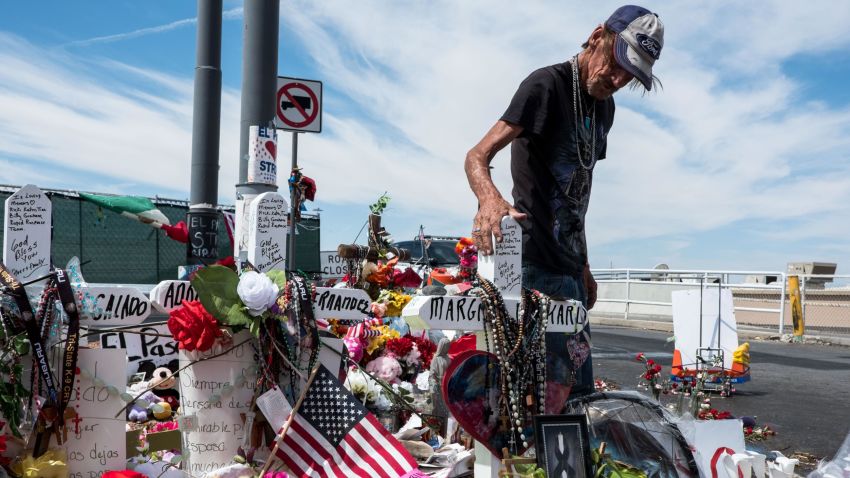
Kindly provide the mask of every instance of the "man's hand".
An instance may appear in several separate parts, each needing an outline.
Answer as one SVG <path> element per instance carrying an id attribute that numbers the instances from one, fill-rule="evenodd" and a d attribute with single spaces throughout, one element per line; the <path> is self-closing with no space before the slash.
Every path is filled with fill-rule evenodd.
<path id="1" fill-rule="evenodd" d="M 465 171 L 471 188 L 479 202 L 479 210 L 474 219 L 472 235 L 478 250 L 484 255 L 489 255 L 493 253 L 493 247 L 491 236 L 495 235 L 497 241 L 501 241 L 502 237 L 500 227 L 500 222 L 503 216 L 509 214 L 516 219 L 520 220 L 525 218 L 525 214 L 521 214 L 506 201 L 495 186 L 490 175 L 489 165 L 495 154 L 507 145 L 522 132 L 522 127 L 500 120 L 492 127 L 481 141 L 468 152 L 465 162 Z"/>
<path id="2" fill-rule="evenodd" d="M 481 203 L 478 212 L 474 218 L 472 236 L 479 251 L 484 255 L 491 255 L 494 250 L 494 245 L 491 238 L 494 235 L 497 242 L 502 242 L 502 237 L 500 226 L 502 218 L 507 214 L 517 220 L 522 220 L 526 218 L 526 214 L 521 213 L 511 206 L 507 201 L 500 197 Z"/>
<path id="3" fill-rule="evenodd" d="M 583 277 L 586 292 L 587 296 L 587 309 L 589 310 L 593 308 L 596 302 L 597 298 L 597 283 L 594 278 L 592 274 L 588 263 L 585 267 Z"/>

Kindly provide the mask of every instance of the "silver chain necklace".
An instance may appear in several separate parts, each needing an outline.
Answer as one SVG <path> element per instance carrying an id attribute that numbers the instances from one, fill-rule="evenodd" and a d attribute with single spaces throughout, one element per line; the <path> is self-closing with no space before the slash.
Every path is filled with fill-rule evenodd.
<path id="1" fill-rule="evenodd" d="M 571 62 L 573 81 L 573 101 L 575 121 L 576 137 L 576 148 L 579 164 L 586 170 L 592 170 L 597 159 L 595 150 L 596 142 L 596 101 L 592 102 L 590 117 L 590 125 L 585 125 L 585 116 L 583 106 L 581 99 L 580 79 L 578 65 L 578 55 L 574 55 Z M 587 145 L 587 141 L 582 139 L 586 136 L 581 130 L 582 126 L 586 130 L 589 126 L 590 130 L 590 139 L 589 164 L 585 163 L 582 157 L 582 152 Z"/>

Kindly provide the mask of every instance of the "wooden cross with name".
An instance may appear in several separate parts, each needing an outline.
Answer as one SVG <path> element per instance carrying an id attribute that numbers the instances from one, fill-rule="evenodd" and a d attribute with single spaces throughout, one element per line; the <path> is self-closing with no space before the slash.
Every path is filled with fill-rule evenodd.
<path id="1" fill-rule="evenodd" d="M 477 297 L 459 296 L 415 296 L 401 313 L 412 329 L 426 329 L 455 330 L 483 332 L 484 307 Z M 493 256 L 479 256 L 478 271 L 484 278 L 493 282 L 500 291 L 509 314 L 516 320 L 520 304 L 522 281 L 522 232 L 518 222 L 507 216 L 502 220 L 501 227 L 503 241 L 495 244 Z M 573 300 L 557 301 L 550 301 L 547 333 L 574 334 L 582 331 L 587 321 L 587 313 L 581 302 Z M 500 460 L 481 444 L 476 443 L 475 477 L 497 477 L 500 467 Z M 499 417 L 503 427 L 507 427 L 508 417 Z M 478 347 L 483 348 L 482 334 L 478 333 Z"/>

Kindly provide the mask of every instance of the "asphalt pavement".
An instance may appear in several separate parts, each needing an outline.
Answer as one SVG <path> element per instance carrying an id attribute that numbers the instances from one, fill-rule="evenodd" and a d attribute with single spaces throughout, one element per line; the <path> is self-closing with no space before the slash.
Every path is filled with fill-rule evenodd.
<path id="1" fill-rule="evenodd" d="M 751 341 L 751 381 L 736 386 L 736 392 L 729 398 L 712 396 L 712 408 L 727 410 L 735 416 L 755 416 L 759 425 L 770 425 L 778 434 L 764 441 L 747 444 L 750 448 L 762 451 L 779 450 L 787 456 L 799 452 L 812 454 L 819 458 L 832 458 L 850 431 L 850 347 L 804 344 L 789 344 L 772 341 Z M 644 369 L 643 364 L 635 360 L 635 355 L 641 351 L 664 367 L 663 371 L 668 377 L 675 343 L 666 341 L 671 333 L 595 325 L 592 334 L 592 347 L 595 377 L 612 380 L 625 390 L 634 390 Z"/>

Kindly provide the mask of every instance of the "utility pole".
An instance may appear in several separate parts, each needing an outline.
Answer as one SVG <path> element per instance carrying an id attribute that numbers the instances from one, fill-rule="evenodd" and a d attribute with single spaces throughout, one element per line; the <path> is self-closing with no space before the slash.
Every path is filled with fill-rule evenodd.
<path id="1" fill-rule="evenodd" d="M 217 258 L 218 248 L 218 186 L 221 86 L 221 56 L 222 0 L 198 0 L 197 45 L 194 85 L 190 203 L 187 221 L 189 236 L 187 247 L 187 261 L 191 266 L 213 261 Z"/>
<path id="2" fill-rule="evenodd" d="M 244 21 L 240 139 L 239 182 L 236 186 L 237 212 L 234 253 L 237 259 L 246 259 L 246 252 L 241 250 L 239 246 L 242 241 L 243 225 L 247 205 L 253 198 L 262 193 L 278 191 L 276 184 L 248 182 L 250 136 L 249 129 L 252 125 L 273 130 L 273 121 L 276 114 L 276 102 L 279 30 L 279 0 L 251 0 L 244 3 Z"/>

